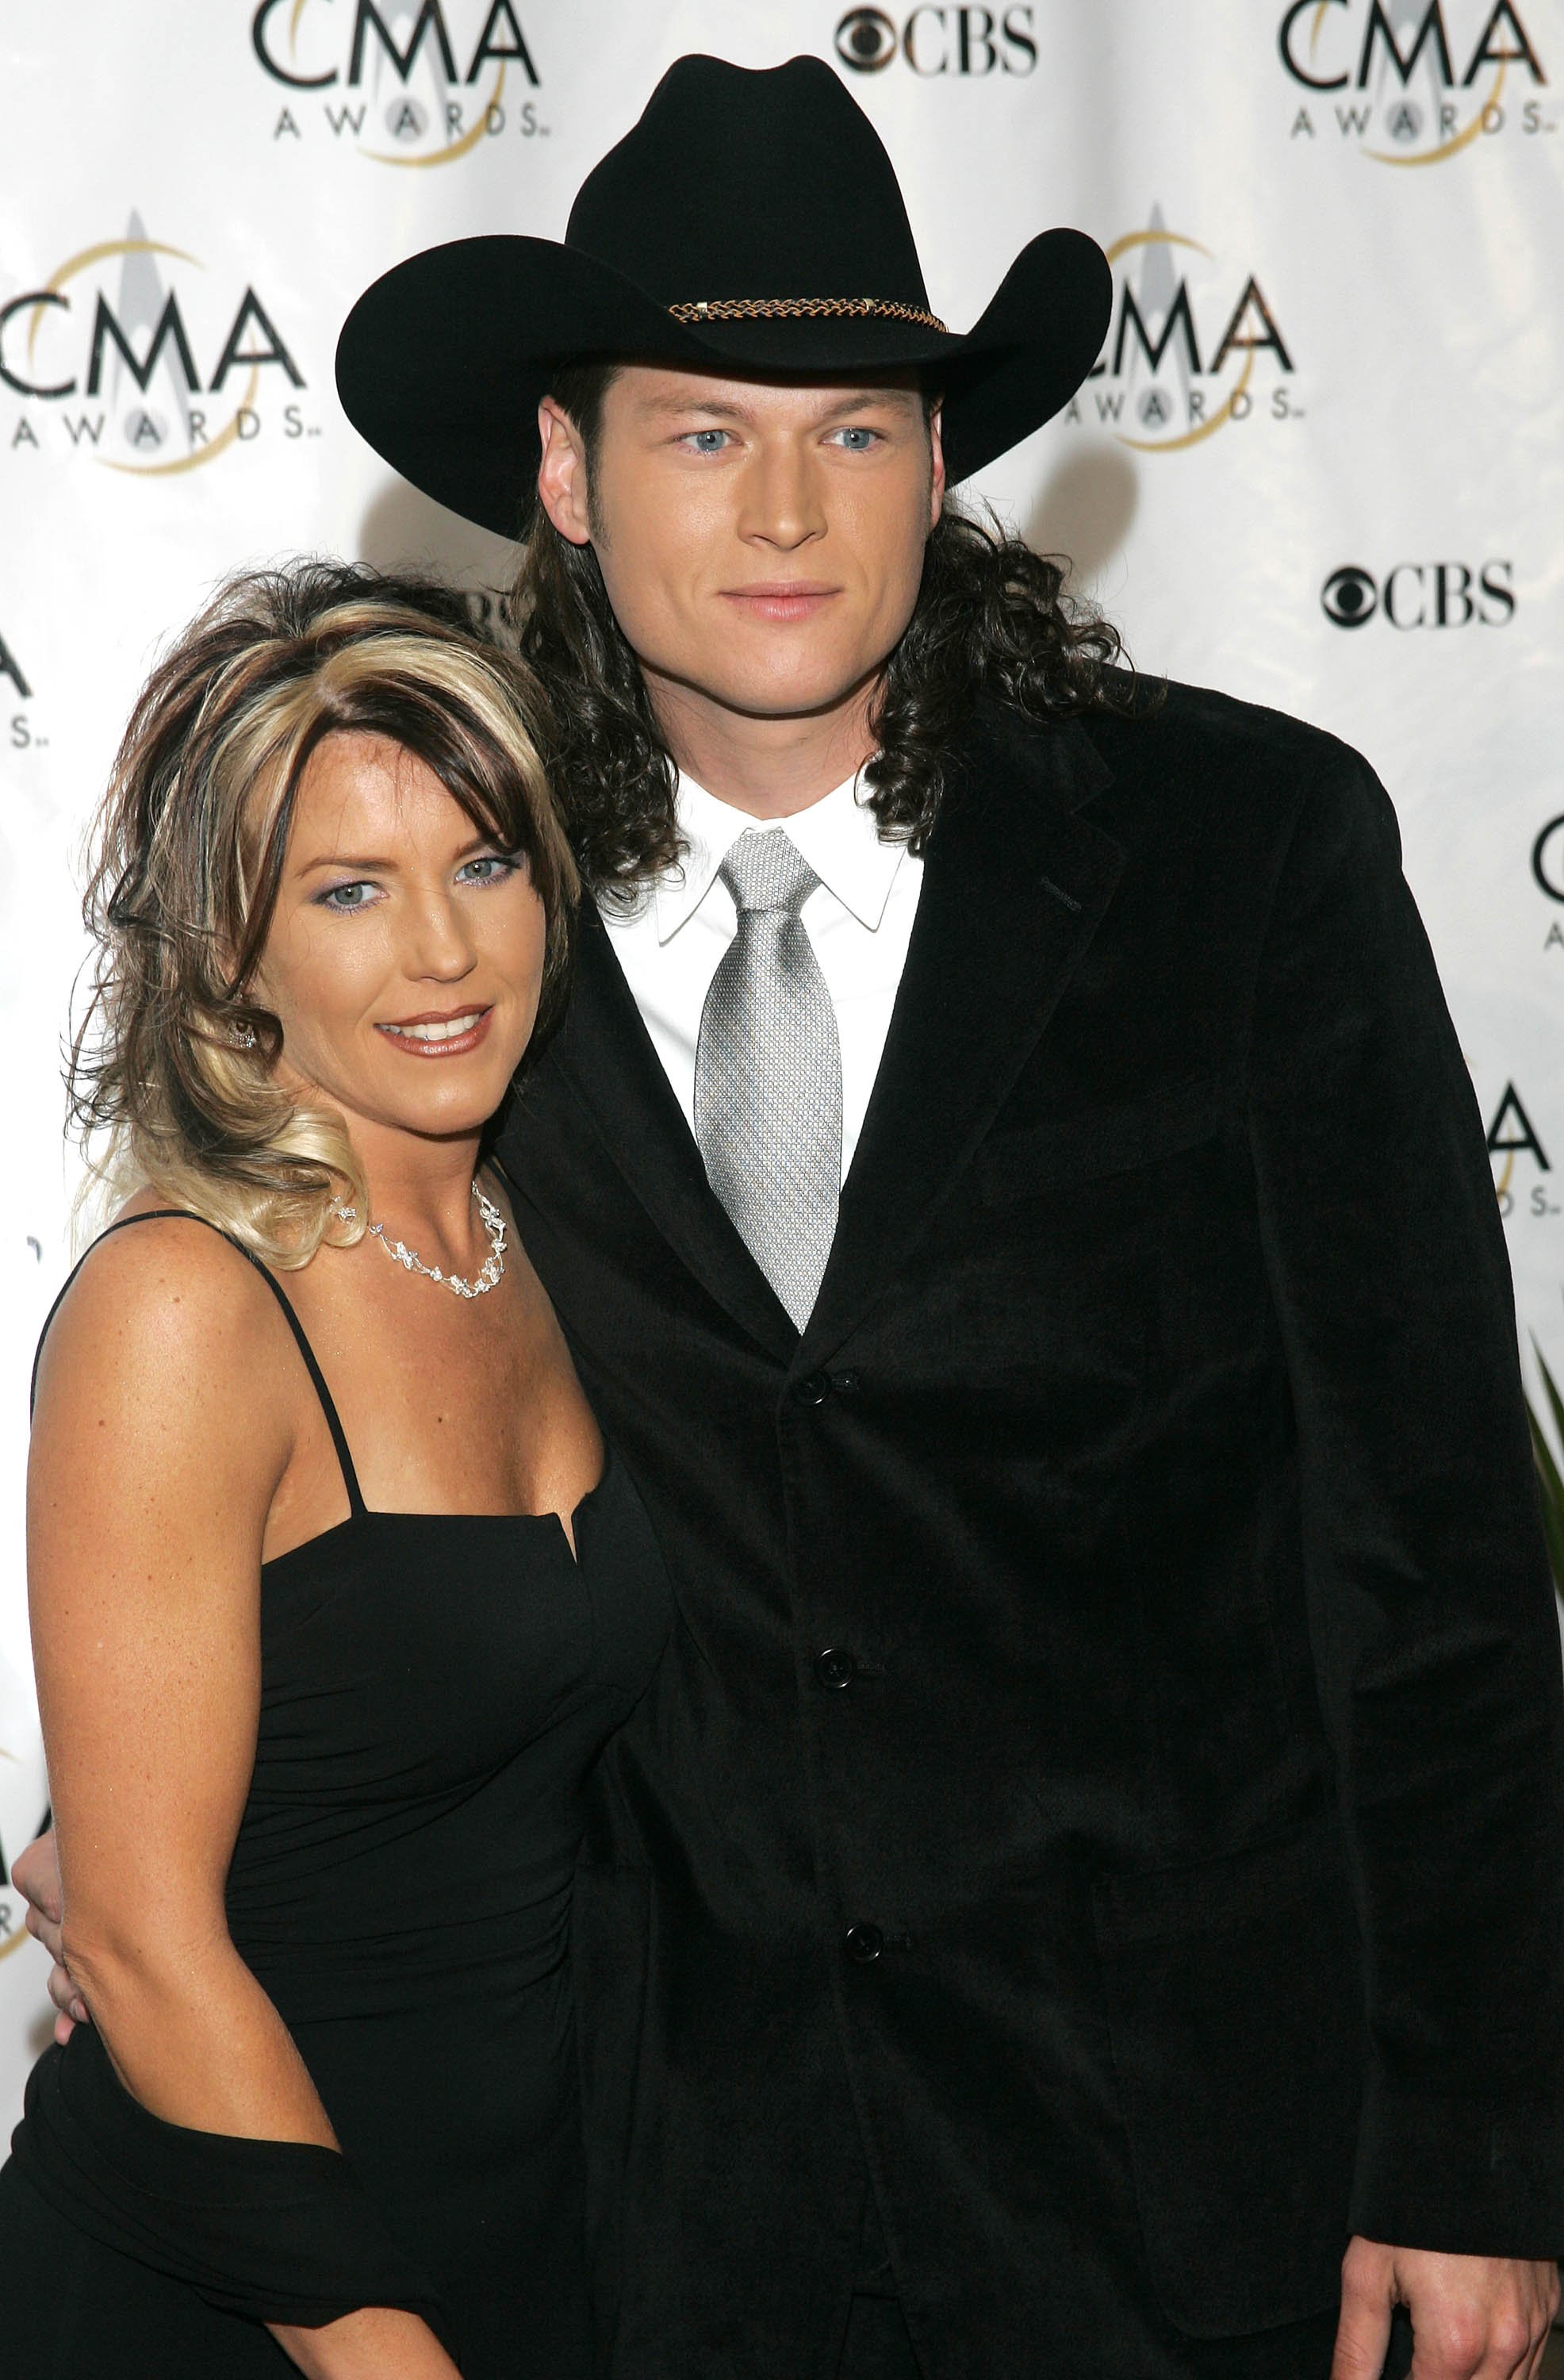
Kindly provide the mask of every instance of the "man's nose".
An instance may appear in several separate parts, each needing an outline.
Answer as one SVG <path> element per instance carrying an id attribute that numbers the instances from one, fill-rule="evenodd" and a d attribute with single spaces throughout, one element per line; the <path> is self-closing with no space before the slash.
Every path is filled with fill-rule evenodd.
<path id="1" fill-rule="evenodd" d="M 809 457 L 791 442 L 761 448 L 747 475 L 739 529 L 745 538 L 790 551 L 824 533 L 826 524 L 816 475 Z"/>

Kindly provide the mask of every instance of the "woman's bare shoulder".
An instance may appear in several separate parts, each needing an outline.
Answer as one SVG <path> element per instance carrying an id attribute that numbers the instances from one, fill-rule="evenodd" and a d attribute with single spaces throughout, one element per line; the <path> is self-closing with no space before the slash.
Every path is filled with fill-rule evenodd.
<path id="1" fill-rule="evenodd" d="M 143 1192 L 128 1202 L 89 1250 L 63 1297 L 43 1340 L 38 1372 L 39 1405 L 57 1406 L 62 1394 L 84 1390 L 97 1400 L 111 1390 L 113 1404 L 152 1396 L 165 1424 L 176 1418 L 174 1407 L 192 1400 L 213 1413 L 242 1389 L 263 1402 L 270 1380 L 281 1377 L 288 1345 L 273 1291 L 241 1249 L 193 1214 L 168 1212 L 152 1194 Z"/>

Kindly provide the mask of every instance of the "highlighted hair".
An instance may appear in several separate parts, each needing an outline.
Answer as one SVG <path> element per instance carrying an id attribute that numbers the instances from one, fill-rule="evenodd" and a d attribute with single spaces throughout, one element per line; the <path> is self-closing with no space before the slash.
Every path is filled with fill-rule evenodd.
<path id="1" fill-rule="evenodd" d="M 69 1106 L 95 1177 L 118 1196 L 144 1186 L 229 1231 L 264 1262 L 289 1269 L 308 1262 L 324 1238 L 351 1243 L 364 1226 L 331 1223 L 333 1199 L 368 1210 L 363 1181 L 340 1114 L 297 1103 L 272 1075 L 284 1039 L 279 1021 L 255 996 L 254 978 L 275 907 L 299 785 L 313 751 L 333 733 L 382 735 L 423 759 L 479 832 L 507 854 L 525 855 L 547 922 L 544 976 L 529 1063 L 559 1022 L 567 990 L 578 878 L 538 753 L 546 712 L 530 671 L 475 633 L 460 596 L 419 578 L 385 577 L 363 567 L 309 562 L 231 580 L 160 662 L 135 706 L 96 824 L 85 918 L 97 947 L 89 1001 L 70 1057 Z"/>

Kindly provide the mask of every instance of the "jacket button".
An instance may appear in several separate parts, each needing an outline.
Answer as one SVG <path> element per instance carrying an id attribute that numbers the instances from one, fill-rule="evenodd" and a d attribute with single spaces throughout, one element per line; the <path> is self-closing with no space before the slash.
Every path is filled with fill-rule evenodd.
<path id="1" fill-rule="evenodd" d="M 858 1963 L 871 1963 L 879 1958 L 884 1947 L 884 1937 L 880 1928 L 871 1924 L 859 1924 L 849 1928 L 843 1938 L 843 1947 L 849 1958 Z"/>
<path id="2" fill-rule="evenodd" d="M 857 1672 L 857 1663 L 852 1653 L 841 1648 L 829 1648 L 815 1658 L 814 1670 L 818 1682 L 824 1688 L 840 1690 L 851 1686 Z"/>
<path id="3" fill-rule="evenodd" d="M 794 1386 L 794 1394 L 799 1403 L 811 1407 L 818 1406 L 828 1399 L 831 1391 L 831 1384 L 827 1375 L 818 1372 L 804 1377 Z"/>

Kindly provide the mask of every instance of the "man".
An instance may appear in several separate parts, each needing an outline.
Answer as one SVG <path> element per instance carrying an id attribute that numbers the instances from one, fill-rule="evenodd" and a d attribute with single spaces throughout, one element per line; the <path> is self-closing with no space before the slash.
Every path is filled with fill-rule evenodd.
<path id="1" fill-rule="evenodd" d="M 1352 753 L 1292 722 L 1185 688 L 1148 699 L 1058 602 L 1057 573 L 952 513 L 944 490 L 1057 411 L 1091 366 L 1108 317 L 1107 268 L 1079 234 L 1033 241 L 968 339 L 932 317 L 890 161 L 830 70 L 807 59 L 763 75 L 686 58 L 579 194 L 566 242 L 468 240 L 397 268 L 354 310 L 338 362 L 347 410 L 388 460 L 469 518 L 527 531 L 523 634 L 559 711 L 554 773 L 592 889 L 571 1018 L 523 1087 L 503 1144 L 522 1230 L 608 1431 L 634 1463 L 674 1572 L 681 1624 L 660 1682 L 606 1761 L 576 1917 L 605 2367 L 624 2380 L 932 2379 L 1367 2380 L 1384 2366 L 1397 2302 L 1410 2304 L 1417 2380 L 1536 2372 L 1564 2241 L 1561 1702 L 1501 1243 L 1482 1135 L 1379 788 Z"/>

